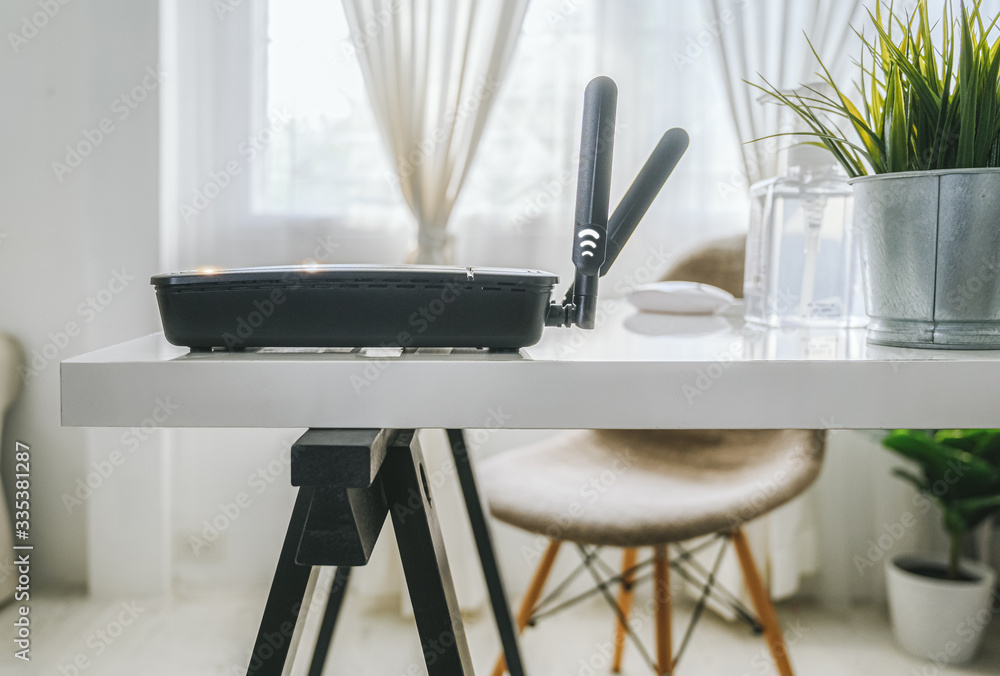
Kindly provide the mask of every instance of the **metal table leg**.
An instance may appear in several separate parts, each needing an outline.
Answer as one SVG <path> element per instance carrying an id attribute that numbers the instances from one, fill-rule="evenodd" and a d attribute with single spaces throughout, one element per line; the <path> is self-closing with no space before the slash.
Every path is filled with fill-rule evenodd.
<path id="1" fill-rule="evenodd" d="M 475 477 L 475 473 L 462 430 L 448 429 L 447 433 L 471 524 L 486 583 L 508 670 L 512 676 L 525 676 L 518 645 L 518 636 L 513 616 L 509 606 L 495 554 L 489 524 L 487 520 L 483 497 L 479 493 Z"/>

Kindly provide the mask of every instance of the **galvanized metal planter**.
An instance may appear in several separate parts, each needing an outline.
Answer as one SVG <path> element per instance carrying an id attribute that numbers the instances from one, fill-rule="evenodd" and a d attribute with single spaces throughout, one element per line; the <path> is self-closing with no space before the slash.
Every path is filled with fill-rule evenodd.
<path id="1" fill-rule="evenodd" d="M 907 347 L 953 349 L 1000 349 L 1000 169 L 977 169 L 885 174 L 851 180 L 855 193 L 855 226 L 858 232 L 867 311 L 871 319 L 868 330 L 868 341 L 875 344 Z"/>

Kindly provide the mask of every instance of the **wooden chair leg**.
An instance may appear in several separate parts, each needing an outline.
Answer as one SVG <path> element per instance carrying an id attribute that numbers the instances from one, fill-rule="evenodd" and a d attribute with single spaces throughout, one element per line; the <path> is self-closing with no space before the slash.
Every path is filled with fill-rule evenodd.
<path id="1" fill-rule="evenodd" d="M 753 557 L 746 537 L 741 529 L 732 531 L 731 536 L 742 570 L 744 579 L 764 631 L 765 638 L 780 676 L 794 676 L 788 657 L 779 621 L 768 592 L 764 586 Z"/>
<path id="2" fill-rule="evenodd" d="M 655 580 L 654 595 L 657 663 L 657 671 L 661 676 L 671 674 L 673 667 L 671 613 L 670 582 L 670 564 L 666 545 L 654 548 L 654 576 Z"/>
<path id="3" fill-rule="evenodd" d="M 627 548 L 623 550 L 622 569 L 622 582 L 620 586 L 617 602 L 622 614 L 616 620 L 616 627 L 614 649 L 614 655 L 611 669 L 612 673 L 620 673 L 624 649 L 626 641 L 626 627 L 621 618 L 628 620 L 632 605 L 634 594 L 632 585 L 634 580 L 634 574 L 625 574 L 636 565 L 638 552 L 637 548 Z"/>
<path id="4" fill-rule="evenodd" d="M 537 569 L 521 602 L 516 620 L 518 632 L 522 632 L 530 620 L 534 609 L 550 573 L 562 542 L 558 540 L 550 540 Z M 492 672 L 492 676 L 501 676 L 506 670 L 506 664 L 505 657 L 501 654 Z"/>

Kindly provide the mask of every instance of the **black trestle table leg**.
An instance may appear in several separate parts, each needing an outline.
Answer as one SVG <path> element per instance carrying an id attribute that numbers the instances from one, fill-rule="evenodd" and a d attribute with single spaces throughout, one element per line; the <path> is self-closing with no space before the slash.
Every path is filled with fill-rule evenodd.
<path id="1" fill-rule="evenodd" d="M 428 676 L 473 676 L 472 664 L 433 500 L 426 477 L 422 455 L 414 433 L 401 434 L 389 450 L 381 471 L 383 485 L 417 626 Z"/>
<path id="2" fill-rule="evenodd" d="M 463 431 L 458 429 L 448 429 L 447 433 L 475 540 L 508 670 L 511 676 L 525 676 L 518 645 L 518 636 L 513 616 L 510 609 L 495 554 L 489 525 L 483 499 L 478 490 L 474 470 L 465 441 Z"/>
<path id="3" fill-rule="evenodd" d="M 310 566 L 296 565 L 296 555 L 312 497 L 312 489 L 301 488 L 296 498 L 288 528 L 281 550 L 267 601 L 247 671 L 247 676 L 281 676 L 285 666 L 299 616 L 303 608 L 303 600 L 312 570 Z"/>
<path id="4" fill-rule="evenodd" d="M 336 624 L 346 591 L 351 569 L 347 566 L 337 566 L 328 598 L 314 652 L 312 658 L 308 676 L 321 676 L 326 659 L 331 645 Z"/>

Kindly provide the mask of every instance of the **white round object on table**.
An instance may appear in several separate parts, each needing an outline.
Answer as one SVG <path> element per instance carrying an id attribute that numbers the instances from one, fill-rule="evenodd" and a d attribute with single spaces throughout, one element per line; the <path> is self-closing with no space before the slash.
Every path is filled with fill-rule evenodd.
<path id="1" fill-rule="evenodd" d="M 691 315 L 703 315 L 712 314 L 731 306 L 736 300 L 732 294 L 718 287 L 700 283 L 680 281 L 668 281 L 650 284 L 638 287 L 628 296 L 628 301 L 641 311 L 646 312 Z"/>

